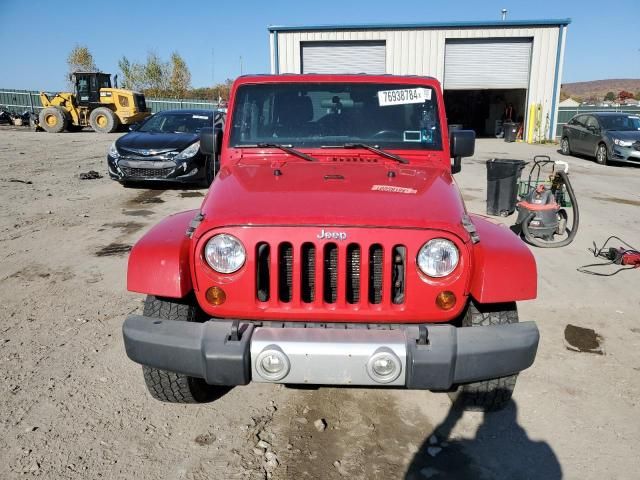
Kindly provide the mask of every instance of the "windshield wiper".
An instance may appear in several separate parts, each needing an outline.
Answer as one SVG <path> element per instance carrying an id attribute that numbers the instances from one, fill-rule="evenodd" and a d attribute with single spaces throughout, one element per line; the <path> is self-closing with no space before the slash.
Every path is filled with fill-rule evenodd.
<path id="1" fill-rule="evenodd" d="M 409 162 L 408 160 L 399 156 L 384 150 L 380 149 L 375 146 L 370 145 L 362 143 L 346 143 L 341 146 L 346 149 L 355 149 L 360 148 L 368 150 L 379 155 L 396 161 L 402 164 L 408 164 Z"/>
<path id="2" fill-rule="evenodd" d="M 280 144 L 274 143 L 259 143 L 255 145 L 239 145 L 240 148 L 276 148 L 303 159 L 309 161 L 317 161 L 317 159 L 300 151 L 293 148 L 289 145 Z"/>

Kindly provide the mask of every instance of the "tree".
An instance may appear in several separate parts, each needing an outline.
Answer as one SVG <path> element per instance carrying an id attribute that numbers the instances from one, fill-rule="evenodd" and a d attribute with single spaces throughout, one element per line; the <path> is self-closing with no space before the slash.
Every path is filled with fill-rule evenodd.
<path id="1" fill-rule="evenodd" d="M 174 51 L 171 55 L 170 60 L 170 69 L 169 88 L 172 95 L 176 98 L 183 98 L 191 86 L 191 75 L 186 63 L 179 53 Z"/>
<path id="2" fill-rule="evenodd" d="M 143 70 L 144 74 L 143 75 L 145 86 L 145 93 L 148 92 L 152 96 L 163 96 L 167 95 L 169 87 L 169 64 L 165 62 L 154 52 L 150 51 L 147 55 L 147 60 Z"/>
<path id="3" fill-rule="evenodd" d="M 118 65 L 121 72 L 121 82 L 122 88 L 133 90 L 142 90 L 144 85 L 141 65 L 136 63 L 131 63 L 125 55 L 118 61 Z"/>
<path id="4" fill-rule="evenodd" d="M 623 90 L 619 92 L 618 97 L 619 100 L 622 101 L 632 98 L 634 98 L 634 95 L 631 93 Z"/>
<path id="5" fill-rule="evenodd" d="M 616 99 L 616 96 L 614 92 L 610 91 L 608 92 L 607 92 L 603 100 L 612 101 Z"/>
<path id="6" fill-rule="evenodd" d="M 640 90 L 636 92 L 635 98 L 636 100 L 640 100 Z"/>
<path id="7" fill-rule="evenodd" d="M 561 88 L 560 93 L 560 101 L 563 101 L 569 98 L 570 98 L 570 96 L 565 90 Z"/>
<path id="8" fill-rule="evenodd" d="M 68 72 L 67 80 L 71 85 L 70 77 L 73 73 L 82 71 L 87 72 L 94 72 L 99 71 L 95 63 L 93 56 L 87 46 L 77 44 L 70 52 L 67 58 Z"/>

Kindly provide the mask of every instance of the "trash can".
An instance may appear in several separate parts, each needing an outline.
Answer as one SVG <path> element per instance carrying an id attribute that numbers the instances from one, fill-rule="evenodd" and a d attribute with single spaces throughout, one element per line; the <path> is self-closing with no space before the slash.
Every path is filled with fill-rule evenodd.
<path id="1" fill-rule="evenodd" d="M 487 194 L 486 207 L 488 215 L 501 216 L 507 216 L 512 214 L 515 210 L 517 199 L 517 182 L 526 163 L 526 161 L 510 159 L 493 159 L 486 162 L 487 172 Z"/>
<path id="2" fill-rule="evenodd" d="M 517 134 L 518 128 L 518 124 L 511 122 L 506 122 L 503 124 L 504 132 L 504 142 L 515 142 Z"/>

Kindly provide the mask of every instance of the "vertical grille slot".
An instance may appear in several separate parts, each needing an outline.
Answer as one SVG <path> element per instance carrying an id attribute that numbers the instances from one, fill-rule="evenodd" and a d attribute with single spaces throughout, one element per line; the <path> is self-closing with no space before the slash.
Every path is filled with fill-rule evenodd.
<path id="1" fill-rule="evenodd" d="M 270 296 L 270 274 L 269 270 L 270 260 L 270 248 L 269 244 L 263 242 L 257 244 L 256 249 L 256 295 L 258 300 L 262 302 L 268 301 Z"/>
<path id="2" fill-rule="evenodd" d="M 358 303 L 360 300 L 360 273 L 361 251 L 360 246 L 356 244 L 349 244 L 346 251 L 346 297 L 347 303 L 352 304 Z"/>
<path id="3" fill-rule="evenodd" d="M 383 247 L 379 244 L 373 244 L 369 249 L 369 302 L 372 304 L 380 304 L 382 300 L 383 276 Z"/>
<path id="4" fill-rule="evenodd" d="M 324 273 L 323 298 L 326 303 L 335 303 L 337 299 L 337 290 L 338 250 L 337 245 L 333 243 L 325 244 L 324 251 L 324 263 L 323 267 Z"/>
<path id="5" fill-rule="evenodd" d="M 310 243 L 303 243 L 301 250 L 301 298 L 304 303 L 310 303 L 315 300 L 316 272 L 316 246 Z"/>
<path id="6" fill-rule="evenodd" d="M 393 304 L 403 304 L 405 301 L 406 267 L 406 247 L 401 245 L 395 245 L 392 251 L 392 276 L 391 283 L 392 287 L 391 292 L 391 299 Z"/>
<path id="7" fill-rule="evenodd" d="M 278 253 L 278 294 L 280 301 L 286 303 L 290 302 L 292 298 L 293 282 L 293 248 L 291 244 L 287 242 L 279 244 Z"/>

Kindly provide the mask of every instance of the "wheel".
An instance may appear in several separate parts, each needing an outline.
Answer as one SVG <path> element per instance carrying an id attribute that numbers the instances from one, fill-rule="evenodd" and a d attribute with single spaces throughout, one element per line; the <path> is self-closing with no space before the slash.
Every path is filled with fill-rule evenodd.
<path id="1" fill-rule="evenodd" d="M 46 131 L 50 133 L 60 133 L 67 127 L 67 118 L 65 112 L 61 109 L 57 107 L 48 107 L 41 110 L 39 117 L 39 125 Z"/>
<path id="2" fill-rule="evenodd" d="M 148 390 L 152 397 L 163 402 L 178 403 L 203 403 L 213 401 L 229 389 L 224 387 L 208 385 L 203 379 L 191 377 L 181 374 L 154 368 L 147 366 L 143 366 L 143 375 Z M 201 320 L 201 310 L 191 302 L 177 302 L 150 296 L 146 297 L 143 314 L 150 317 L 159 318 L 164 320 L 193 322 Z"/>
<path id="3" fill-rule="evenodd" d="M 490 411 L 496 411 L 505 408 L 511 399 L 518 374 L 505 377 L 462 385 L 454 392 L 448 394 L 455 405 L 462 406 L 465 410 Z M 485 326 L 518 323 L 518 315 L 515 303 L 480 305 L 471 302 L 463 319 L 462 327 Z"/>
<path id="4" fill-rule="evenodd" d="M 116 131 L 120 125 L 120 121 L 113 111 L 105 107 L 100 107 L 95 109 L 91 112 L 89 122 L 94 131 L 101 133 L 112 133 Z"/>
<path id="5" fill-rule="evenodd" d="M 207 187 L 209 187 L 215 178 L 218 172 L 219 168 L 219 160 L 212 155 L 206 156 L 205 165 L 205 182 Z"/>
<path id="6" fill-rule="evenodd" d="M 568 138 L 567 137 L 563 137 L 561 141 L 561 151 L 563 155 L 569 155 L 571 154 L 571 150 Z"/>
<path id="7" fill-rule="evenodd" d="M 605 165 L 607 164 L 608 158 L 607 148 L 605 144 L 604 143 L 600 143 L 597 148 L 596 153 L 596 160 L 598 164 Z"/>

